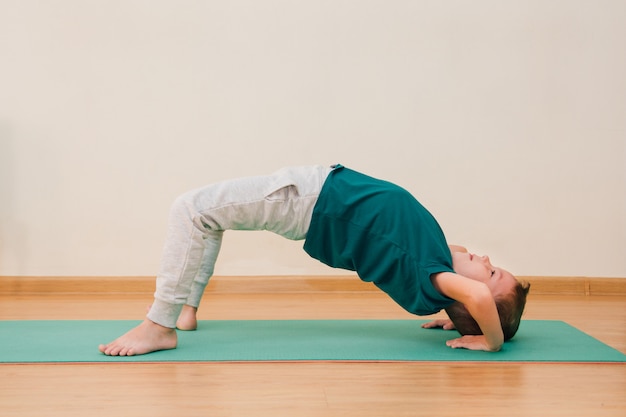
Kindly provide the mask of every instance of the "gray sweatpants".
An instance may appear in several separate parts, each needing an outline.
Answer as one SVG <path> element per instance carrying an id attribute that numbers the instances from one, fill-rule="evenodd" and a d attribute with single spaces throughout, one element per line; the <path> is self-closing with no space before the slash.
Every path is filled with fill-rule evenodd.
<path id="1" fill-rule="evenodd" d="M 310 224 L 312 212 L 324 182 L 332 168 L 324 166 L 286 167 L 270 175 L 244 178 L 217 183 L 185 193 L 176 199 L 171 208 L 165 245 L 157 280 L 157 285 L 154 302 L 148 314 L 149 319 L 165 327 L 173 328 L 184 304 L 197 307 L 214 268 L 225 230 L 267 230 L 293 240 L 305 239 Z"/>

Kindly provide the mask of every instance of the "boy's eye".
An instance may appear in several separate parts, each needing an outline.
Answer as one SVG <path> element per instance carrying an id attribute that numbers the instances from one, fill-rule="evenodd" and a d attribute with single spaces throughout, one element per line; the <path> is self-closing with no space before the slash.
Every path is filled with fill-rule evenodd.
<path id="1" fill-rule="evenodd" d="M 494 270 L 491 271 L 491 276 L 493 276 L 494 275 L 496 271 Z"/>

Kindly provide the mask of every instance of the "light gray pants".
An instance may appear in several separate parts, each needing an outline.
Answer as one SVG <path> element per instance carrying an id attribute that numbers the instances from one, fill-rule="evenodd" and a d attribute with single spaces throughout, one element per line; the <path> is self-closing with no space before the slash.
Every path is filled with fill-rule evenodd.
<path id="1" fill-rule="evenodd" d="M 225 230 L 267 230 L 293 240 L 305 239 L 310 224 L 312 212 L 324 182 L 332 168 L 323 166 L 286 167 L 270 175 L 245 178 L 222 182 L 187 192 L 176 199 L 171 208 L 164 250 L 158 275 L 154 302 L 148 314 L 150 320 L 165 327 L 174 328 L 183 305 L 198 306 L 206 286 L 213 272 Z"/>

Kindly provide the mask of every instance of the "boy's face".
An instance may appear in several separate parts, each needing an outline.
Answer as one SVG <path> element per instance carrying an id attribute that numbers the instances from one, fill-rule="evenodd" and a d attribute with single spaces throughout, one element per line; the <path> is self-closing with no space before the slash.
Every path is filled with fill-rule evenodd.
<path id="1" fill-rule="evenodd" d="M 471 279 L 485 283 L 495 297 L 496 294 L 504 294 L 512 291 L 517 282 L 513 275 L 501 268 L 496 267 L 492 265 L 488 256 L 478 256 L 470 253 L 454 252 L 452 255 L 454 271 L 458 274 Z"/>

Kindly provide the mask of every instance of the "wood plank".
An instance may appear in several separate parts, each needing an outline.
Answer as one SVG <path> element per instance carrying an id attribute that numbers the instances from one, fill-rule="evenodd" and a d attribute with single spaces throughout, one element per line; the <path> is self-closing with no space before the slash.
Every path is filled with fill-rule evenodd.
<path id="1" fill-rule="evenodd" d="M 599 278 L 597 279 L 589 279 L 588 282 L 591 295 L 626 295 L 626 279 L 610 278 Z"/>
<path id="2" fill-rule="evenodd" d="M 462 364 L 446 365 L 427 363 L 301 363 L 252 364 L 126 364 L 86 365 L 9 365 L 0 367 L 0 414 L 8 416 L 44 416 L 51 417 L 116 416 L 133 417 L 154 416 L 331 417 L 404 417 L 424 415 L 482 417 L 572 416 L 623 417 L 626 407 L 624 366 L 532 364 Z"/>
<path id="3" fill-rule="evenodd" d="M 12 295 L 29 294 L 153 294 L 155 286 L 155 278 L 147 276 L 107 277 L 72 277 L 0 276 L 0 294 Z M 373 284 L 360 281 L 357 276 L 342 275 L 338 276 L 214 276 L 206 292 L 215 293 L 303 293 L 334 292 L 368 292 L 379 291 Z M 626 295 L 626 278 L 576 277 L 544 277 L 522 276 L 517 278 L 531 282 L 531 293 L 536 294 L 589 295 Z"/>
<path id="4" fill-rule="evenodd" d="M 153 293 L 155 288 L 155 277 L 67 277 L 1 276 L 0 281 L 0 294 L 98 294 L 109 293 L 140 294 Z M 364 292 L 378 291 L 372 284 L 364 282 L 355 277 L 349 276 L 213 276 L 206 291 L 217 293 L 296 293 L 309 292 L 313 293 L 329 291 L 342 292 Z"/>

